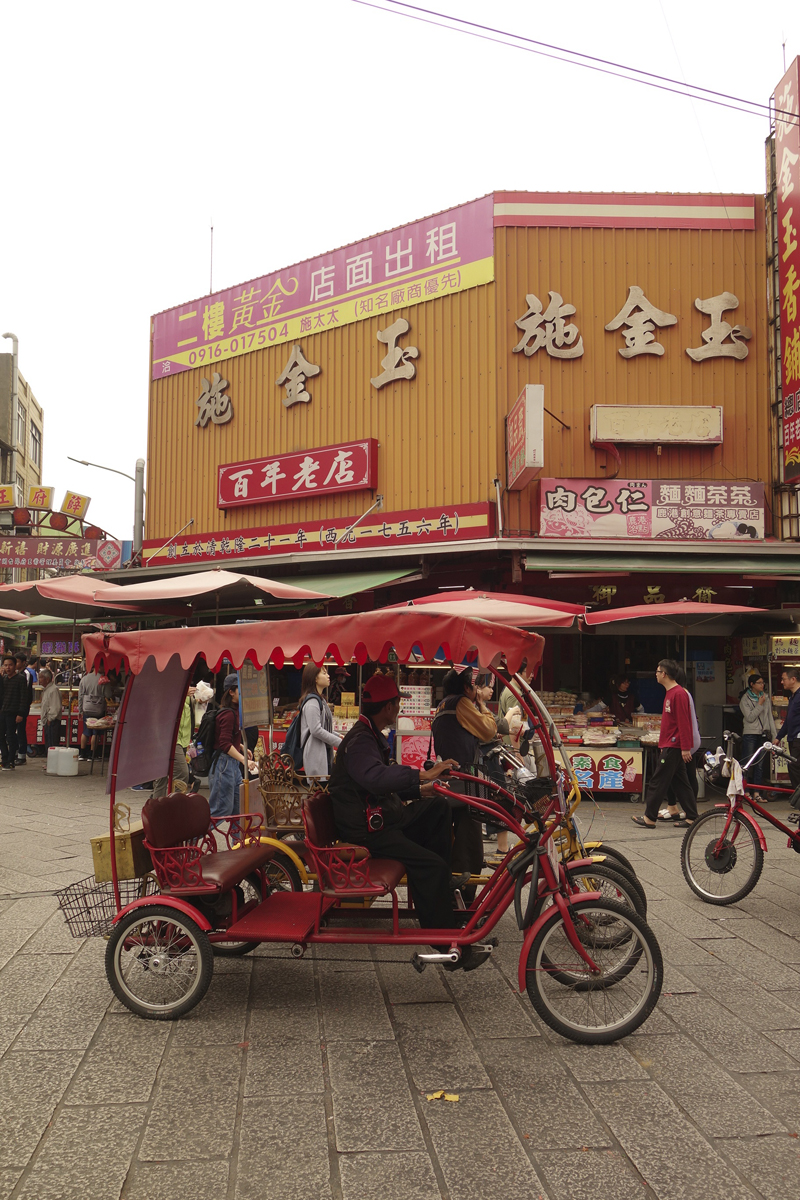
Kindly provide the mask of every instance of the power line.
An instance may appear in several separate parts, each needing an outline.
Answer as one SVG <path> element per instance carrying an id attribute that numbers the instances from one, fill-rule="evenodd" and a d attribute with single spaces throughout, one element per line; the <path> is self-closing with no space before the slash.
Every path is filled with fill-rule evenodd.
<path id="1" fill-rule="evenodd" d="M 419 7 L 399 0 L 384 0 L 396 7 L 386 8 L 369 0 L 353 0 L 353 2 L 380 12 L 417 21 L 558 61 L 692 99 L 696 99 L 748 115 L 770 118 L 774 114 L 793 124 L 800 123 L 799 115 L 787 110 L 773 109 L 771 105 L 688 84 L 660 75 L 581 53 L 444 13 Z"/>

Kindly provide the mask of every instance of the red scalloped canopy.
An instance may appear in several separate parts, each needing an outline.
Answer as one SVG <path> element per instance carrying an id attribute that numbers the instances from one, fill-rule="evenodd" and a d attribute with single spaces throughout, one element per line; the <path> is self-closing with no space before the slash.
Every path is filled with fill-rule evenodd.
<path id="1" fill-rule="evenodd" d="M 299 668 L 307 658 L 320 663 L 328 655 L 341 662 L 385 661 L 392 647 L 401 663 L 409 660 L 416 646 L 427 661 L 432 659 L 441 646 L 447 658 L 458 664 L 474 649 L 482 666 L 487 666 L 502 653 L 511 671 L 518 671 L 524 658 L 539 668 L 545 640 L 538 634 L 477 619 L 431 614 L 411 609 L 338 616 L 110 634 L 84 634 L 83 641 L 89 667 L 99 659 L 107 669 L 124 662 L 138 675 L 150 658 L 162 672 L 175 654 L 187 670 L 199 654 L 214 671 L 226 657 L 237 669 L 248 659 L 260 669 L 270 660 L 280 668 L 287 659 Z"/>

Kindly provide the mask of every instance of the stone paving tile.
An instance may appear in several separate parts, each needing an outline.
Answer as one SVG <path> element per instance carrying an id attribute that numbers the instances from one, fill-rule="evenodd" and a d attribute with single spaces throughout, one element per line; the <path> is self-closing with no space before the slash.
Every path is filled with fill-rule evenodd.
<path id="1" fill-rule="evenodd" d="M 398 1044 L 380 1040 L 365 1041 L 331 1041 L 326 1048 L 331 1086 L 337 1149 L 341 1152 L 424 1150 L 424 1142 Z"/>
<path id="2" fill-rule="evenodd" d="M 681 967 L 690 964 L 696 964 L 708 962 L 713 960 L 709 951 L 702 943 L 695 943 L 675 930 L 669 925 L 656 916 L 651 917 L 648 913 L 648 923 L 655 934 L 659 943 L 663 956 L 669 960 L 671 964 Z M 727 945 L 726 941 L 714 941 L 712 946 Z"/>
<path id="3" fill-rule="evenodd" d="M 724 1006 L 732 1011 L 752 1026 L 764 1032 L 770 1029 L 800 1028 L 800 993 L 789 991 L 780 992 L 767 991 L 740 975 L 732 968 L 722 964 L 691 966 L 684 969 L 701 991 L 711 996 Z"/>
<path id="4" fill-rule="evenodd" d="M 449 1003 L 451 999 L 444 982 L 445 976 L 432 965 L 428 965 L 424 973 L 420 974 L 407 963 L 402 964 L 381 962 L 378 969 L 390 1005 L 440 1001 Z"/>
<path id="5" fill-rule="evenodd" d="M 583 1150 L 537 1152 L 536 1157 L 552 1200 L 597 1200 L 601 1193 L 603 1200 L 640 1200 L 644 1193 L 643 1181 L 623 1156 L 614 1150 Z"/>
<path id="6" fill-rule="evenodd" d="M 750 1182 L 753 1188 L 771 1200 L 795 1200 L 800 1192 L 800 1148 L 797 1138 L 785 1137 L 751 1138 L 717 1144 L 720 1150 L 729 1160 L 742 1177 Z"/>
<path id="7" fill-rule="evenodd" d="M 65 969 L 69 960 L 59 955 L 49 955 L 26 956 L 18 955 L 0 970 L 0 1011 L 7 1013 L 32 1013 L 42 1001 L 52 986 Z"/>
<path id="8" fill-rule="evenodd" d="M 239 1153 L 235 1189 L 235 1200 L 263 1200 L 264 1196 L 276 1196 L 283 1200 L 332 1200 L 326 1114 L 322 1096 L 246 1099 L 243 1104 Z"/>
<path id="9" fill-rule="evenodd" d="M 3 1130 L 3 1136 L 0 1140 L 0 1167 L 24 1167 L 36 1148 L 51 1119 L 53 1113 L 80 1061 L 80 1053 L 75 1051 L 60 1053 L 7 1053 L 0 1062 L 0 1126 Z"/>
<path id="10" fill-rule="evenodd" d="M 740 938 L 714 942 L 714 956 L 733 967 L 742 975 L 758 984 L 767 990 L 775 990 L 800 987 L 800 971 L 765 953 Z"/>
<path id="11" fill-rule="evenodd" d="M 185 1197 L 200 1200 L 227 1200 L 229 1167 L 227 1162 L 217 1161 L 189 1162 L 162 1162 L 136 1164 L 131 1170 L 123 1193 L 125 1200 L 181 1200 Z"/>
<path id="12" fill-rule="evenodd" d="M 244 1096 L 261 1096 L 310 1093 L 322 1093 L 324 1089 L 322 1050 L 318 1039 L 260 1038 L 256 1041 L 252 1036 L 247 1046 L 246 1074 Z"/>
<path id="13" fill-rule="evenodd" d="M 399 1007 L 395 1011 L 397 1035 L 408 1063 L 415 1086 L 426 1093 L 443 1087 L 451 1091 L 467 1088 L 490 1087 L 489 1079 L 469 1041 L 463 1025 L 453 1007 L 439 1004 L 423 1004 Z"/>
<path id="14" fill-rule="evenodd" d="M 792 1057 L 796 1062 L 800 1063 L 800 1031 L 796 1027 L 791 1029 L 781 1030 L 777 1029 L 771 1030 L 765 1030 L 765 1036 L 771 1041 L 781 1048 L 784 1052 Z"/>
<path id="15" fill-rule="evenodd" d="M 578 1082 L 646 1078 L 646 1072 L 637 1060 L 638 1056 L 636 1046 L 624 1043 L 601 1047 L 584 1046 L 565 1042 L 560 1049 L 560 1060 Z"/>
<path id="16" fill-rule="evenodd" d="M 215 973 L 208 991 L 202 1001 L 185 1017 L 175 1023 L 174 1044 L 183 1046 L 239 1043 L 244 1039 L 250 978 L 249 974 L 217 973 L 215 964 Z"/>
<path id="17" fill-rule="evenodd" d="M 59 1113 L 17 1195 L 19 1200 L 98 1200 L 118 1200 L 146 1114 L 144 1106 L 116 1105 L 107 1107 L 65 1108 Z M 113 1145 L 114 1155 L 109 1157 L 109 1149 Z"/>
<path id="18" fill-rule="evenodd" d="M 776 958 L 781 962 L 794 965 L 800 964 L 800 940 L 785 933 L 774 929 L 762 921 L 752 917 L 748 917 L 736 924 L 735 935 L 765 953 Z"/>
<path id="19" fill-rule="evenodd" d="M 316 1001 L 313 967 L 311 961 L 298 962 L 290 959 L 263 957 L 253 959 L 251 990 L 251 1004 L 253 1009 L 315 1007 Z"/>
<path id="20" fill-rule="evenodd" d="M 7 1013 L 0 1011 L 0 1058 L 4 1054 L 27 1022 L 28 1016 L 24 1014 Z"/>
<path id="21" fill-rule="evenodd" d="M 12 1193 L 22 1173 L 20 1168 L 4 1168 L 0 1170 L 0 1200 L 8 1200 Z"/>
<path id="22" fill-rule="evenodd" d="M 351 972 L 327 970 L 318 972 L 322 999 L 322 1013 L 326 1039 L 357 1038 L 371 1037 L 392 1039 L 394 1035 L 379 984 L 373 970 L 355 972 L 356 980 Z"/>
<path id="23" fill-rule="evenodd" d="M 320 1042 L 320 1025 L 319 1014 L 315 1008 L 295 1009 L 288 1008 L 287 1009 L 256 1009 L 251 1011 L 248 1032 L 248 1038 L 252 1044 L 256 1044 L 259 1038 L 271 1041 L 285 1039 L 308 1039 Z"/>
<path id="24" fill-rule="evenodd" d="M 781 1121 L 792 1134 L 800 1135 L 800 1069 L 782 1073 L 742 1075 L 740 1079 L 742 1086 L 765 1108 Z"/>
<path id="25" fill-rule="evenodd" d="M 474 1200 L 475 1195 L 507 1196 L 519 1200 L 545 1200 L 542 1184 L 497 1096 L 491 1092 L 468 1092 L 460 1095 L 458 1103 L 435 1101 L 426 1103 L 425 1117 L 451 1200 Z"/>
<path id="26" fill-rule="evenodd" d="M 697 1130 L 687 1125 L 686 1118 L 655 1082 L 619 1082 L 604 1084 L 587 1084 L 585 1090 L 594 1108 L 602 1112 L 605 1120 L 638 1171 L 660 1200 L 687 1200 L 691 1197 L 702 1197 L 706 1200 L 752 1200 L 752 1192 Z"/>
<path id="27" fill-rule="evenodd" d="M 226 1046 L 167 1049 L 158 1078 L 156 1097 L 138 1157 L 142 1160 L 209 1158 L 229 1154 L 232 1146 L 238 1099 L 243 1048 Z"/>
<path id="28" fill-rule="evenodd" d="M 402 1196 L 404 1200 L 441 1200 L 441 1192 L 429 1156 L 421 1153 L 396 1153 L 392 1154 L 354 1154 L 341 1158 L 340 1165 L 343 1200 L 385 1200 L 390 1196 Z"/>
<path id="29" fill-rule="evenodd" d="M 761 1034 L 751 1028 L 713 1000 L 698 995 L 688 996 L 662 997 L 660 1004 L 682 1030 L 687 1032 L 713 1059 L 717 1059 L 731 1069 L 741 1072 L 783 1071 L 794 1068 L 794 1063 Z"/>
<path id="30" fill-rule="evenodd" d="M 445 978 L 462 1014 L 476 1037 L 508 1037 L 526 1034 L 531 1023 L 532 1010 L 526 996 L 521 1000 L 518 992 L 512 989 L 506 977 L 489 962 L 474 972 L 455 972 Z"/>
<path id="31" fill-rule="evenodd" d="M 125 1015 L 110 1015 L 102 1022 L 69 1087 L 64 1101 L 71 1105 L 82 1105 L 110 1103 L 144 1103 L 149 1100 L 172 1026 L 168 1023 L 141 1020 L 126 1011 Z"/>

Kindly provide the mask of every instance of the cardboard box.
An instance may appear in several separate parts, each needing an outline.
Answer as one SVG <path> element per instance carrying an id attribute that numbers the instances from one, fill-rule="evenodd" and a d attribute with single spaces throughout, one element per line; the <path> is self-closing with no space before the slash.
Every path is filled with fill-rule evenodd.
<path id="1" fill-rule="evenodd" d="M 341 692 L 341 704 L 345 706 L 354 706 L 356 701 L 355 692 Z"/>
<path id="2" fill-rule="evenodd" d="M 137 878 L 153 870 L 152 860 L 149 851 L 143 846 L 144 836 L 142 822 L 135 822 L 127 831 L 115 833 L 117 875 L 118 879 L 125 880 Z M 95 876 L 98 883 L 112 880 L 111 863 L 110 836 L 106 835 L 90 838 Z"/>

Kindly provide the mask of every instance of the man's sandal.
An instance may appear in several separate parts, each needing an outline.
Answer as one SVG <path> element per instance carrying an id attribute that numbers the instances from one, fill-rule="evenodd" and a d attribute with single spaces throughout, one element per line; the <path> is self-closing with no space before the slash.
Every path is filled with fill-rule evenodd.
<path id="1" fill-rule="evenodd" d="M 648 829 L 653 829 L 658 828 L 656 824 L 649 824 L 641 815 L 636 815 L 631 818 L 634 824 L 640 827 Z"/>

